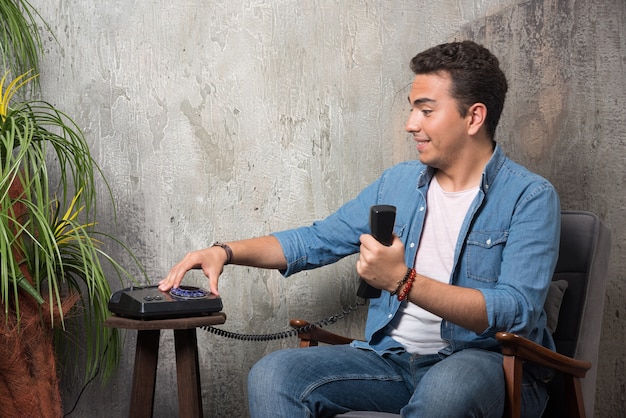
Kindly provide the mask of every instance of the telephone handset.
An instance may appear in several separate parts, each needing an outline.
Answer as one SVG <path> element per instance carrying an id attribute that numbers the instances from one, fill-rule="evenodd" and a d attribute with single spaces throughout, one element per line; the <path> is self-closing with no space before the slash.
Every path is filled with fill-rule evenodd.
<path id="1" fill-rule="evenodd" d="M 393 228 L 395 223 L 396 211 L 396 207 L 389 205 L 376 205 L 371 207 L 369 220 L 371 235 L 384 245 L 389 246 L 392 244 L 393 238 Z M 357 296 L 365 299 L 374 298 L 379 298 L 382 291 L 371 286 L 362 279 L 360 285 L 357 291 Z"/>

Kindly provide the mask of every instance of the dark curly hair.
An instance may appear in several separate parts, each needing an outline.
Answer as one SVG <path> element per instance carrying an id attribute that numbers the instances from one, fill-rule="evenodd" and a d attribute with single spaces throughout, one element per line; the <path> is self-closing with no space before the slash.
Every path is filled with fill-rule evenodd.
<path id="1" fill-rule="evenodd" d="M 423 74 L 446 73 L 450 75 L 452 83 L 451 96 L 459 102 L 459 111 L 463 117 L 471 105 L 482 102 L 487 108 L 486 126 L 491 139 L 495 139 L 495 133 L 503 108 L 508 87 L 506 78 L 499 66 L 499 60 L 486 48 L 472 41 L 463 41 L 442 44 L 423 51 L 414 57 L 411 61 L 410 66 L 413 72 L 417 75 Z"/>

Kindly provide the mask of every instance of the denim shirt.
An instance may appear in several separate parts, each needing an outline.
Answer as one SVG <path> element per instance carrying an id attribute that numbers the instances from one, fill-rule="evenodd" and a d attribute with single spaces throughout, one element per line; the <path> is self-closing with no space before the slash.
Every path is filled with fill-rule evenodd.
<path id="1" fill-rule="evenodd" d="M 546 327 L 546 316 L 543 307 L 557 260 L 560 234 L 560 206 L 557 192 L 549 182 L 506 157 L 500 146 L 496 145 L 494 152 L 483 173 L 479 190 L 464 219 L 455 248 L 454 262 L 449 284 L 478 289 L 484 295 L 489 327 L 479 334 L 442 319 L 441 338 L 450 344 L 440 352 L 445 355 L 469 347 L 492 349 L 496 347 L 495 333 L 501 331 L 517 333 L 553 350 L 554 342 Z M 408 161 L 387 169 L 381 177 L 327 218 L 308 226 L 275 233 L 289 265 L 281 274 L 288 276 L 297 272 L 326 265 L 359 251 L 359 235 L 369 232 L 369 212 L 371 206 L 379 204 L 395 205 L 397 210 L 394 232 L 405 245 L 405 264 L 413 266 L 427 210 L 427 190 L 435 170 L 417 161 Z M 381 297 L 370 300 L 365 332 L 366 341 L 353 341 L 354 346 L 371 349 L 381 354 L 403 351 L 402 345 L 390 337 L 385 329 L 396 313 L 400 305 L 398 298 L 383 290 Z"/>

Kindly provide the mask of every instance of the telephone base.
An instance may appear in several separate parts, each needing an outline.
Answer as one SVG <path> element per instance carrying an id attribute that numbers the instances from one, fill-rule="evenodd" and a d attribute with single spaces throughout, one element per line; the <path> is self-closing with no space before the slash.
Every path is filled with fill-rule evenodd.
<path id="1" fill-rule="evenodd" d="M 155 284 L 147 286 L 133 286 L 113 293 L 108 304 L 109 311 L 119 316 L 143 320 L 158 319 L 180 318 L 201 316 L 221 311 L 223 307 L 221 298 L 203 289 L 191 286 L 181 286 L 168 292 L 161 292 Z"/>

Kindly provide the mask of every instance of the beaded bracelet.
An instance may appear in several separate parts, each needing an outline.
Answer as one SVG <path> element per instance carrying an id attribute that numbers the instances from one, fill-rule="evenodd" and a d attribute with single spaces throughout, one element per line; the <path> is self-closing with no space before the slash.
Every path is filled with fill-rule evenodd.
<path id="1" fill-rule="evenodd" d="M 398 296 L 398 300 L 401 301 L 405 300 L 410 292 L 414 282 L 415 281 L 416 273 L 414 269 L 411 269 L 410 274 L 408 274 L 408 277 L 405 285 L 402 291 Z"/>
<path id="2" fill-rule="evenodd" d="M 396 283 L 397 285 L 396 289 L 391 293 L 392 296 L 395 295 L 400 292 L 400 291 L 407 281 L 414 270 L 415 269 L 409 268 L 408 268 L 406 273 L 404 277 Z"/>

